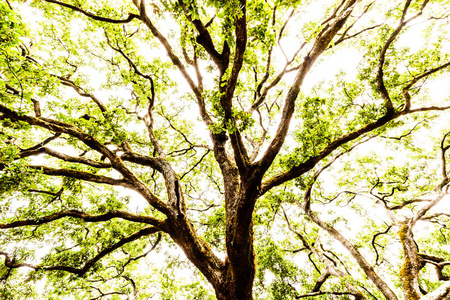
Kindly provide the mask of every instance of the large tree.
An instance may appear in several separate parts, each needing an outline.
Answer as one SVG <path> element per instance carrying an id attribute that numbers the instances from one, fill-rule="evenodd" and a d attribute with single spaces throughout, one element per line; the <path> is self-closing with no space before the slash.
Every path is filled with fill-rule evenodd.
<path id="1" fill-rule="evenodd" d="M 447 161 L 450 145 L 448 113 L 450 106 L 448 73 L 450 64 L 449 1 L 304 0 L 197 0 L 125 1 L 33 0 L 28 3 L 0 0 L 0 40 L 0 214 L 0 299 L 64 299 L 70 295 L 75 299 L 352 299 L 448 299 L 450 292 L 448 232 L 450 211 L 445 204 L 449 178 Z"/>

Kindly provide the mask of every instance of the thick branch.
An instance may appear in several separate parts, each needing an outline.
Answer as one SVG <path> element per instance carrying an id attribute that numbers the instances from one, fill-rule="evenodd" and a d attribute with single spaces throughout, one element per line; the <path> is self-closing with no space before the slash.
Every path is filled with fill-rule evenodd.
<path id="1" fill-rule="evenodd" d="M 135 241 L 144 236 L 147 236 L 160 231 L 157 227 L 146 227 L 135 233 L 129 236 L 124 238 L 113 244 L 105 248 L 101 251 L 95 256 L 87 261 L 82 268 L 77 268 L 66 266 L 61 265 L 51 266 L 46 266 L 34 265 L 26 263 L 18 263 L 11 259 L 9 255 L 4 252 L 0 252 L 5 258 L 5 266 L 12 269 L 15 268 L 27 267 L 35 270 L 54 271 L 58 270 L 60 271 L 64 271 L 75 274 L 81 276 L 83 275 L 102 258 L 111 253 L 117 249 L 128 243 Z"/>
<path id="2" fill-rule="evenodd" d="M 420 290 L 418 274 L 420 267 L 417 245 L 415 242 L 412 231 L 412 227 L 407 224 L 403 224 L 398 233 L 402 245 L 403 253 L 404 257 L 402 266 L 399 275 L 402 286 L 405 299 L 418 300 L 421 294 Z"/>
<path id="3" fill-rule="evenodd" d="M 41 170 L 43 174 L 51 176 L 63 176 L 81 180 L 86 181 L 102 184 L 114 185 L 125 186 L 129 186 L 126 180 L 122 179 L 115 179 L 105 176 L 82 171 L 80 171 L 69 169 L 57 169 L 44 166 L 32 165 L 27 168 Z"/>
<path id="4" fill-rule="evenodd" d="M 234 157 L 241 174 L 245 174 L 250 161 L 240 133 L 237 128 L 235 119 L 232 110 L 233 105 L 232 101 L 238 80 L 239 74 L 242 68 L 247 42 L 247 30 L 246 7 L 246 0 L 239 0 L 240 5 L 241 15 L 237 17 L 235 25 L 236 45 L 233 65 L 230 76 L 227 80 L 224 92 L 220 99 L 221 105 L 225 113 L 225 119 L 227 123 L 231 122 L 234 127 L 229 133 L 232 147 L 233 147 Z"/>
<path id="5" fill-rule="evenodd" d="M 44 153 L 67 162 L 79 163 L 97 168 L 111 168 L 111 164 L 109 163 L 98 162 L 94 160 L 89 159 L 82 157 L 76 157 L 67 155 L 56 151 L 46 147 L 41 147 L 36 149 L 30 150 L 24 150 L 19 153 L 20 158 L 23 158 L 31 156 L 39 155 Z"/>
<path id="6" fill-rule="evenodd" d="M 81 13 L 90 18 L 98 21 L 111 23 L 120 24 L 132 22 L 131 21 L 136 18 L 139 19 L 141 18 L 137 15 L 130 12 L 127 18 L 127 19 L 120 20 L 102 17 L 91 13 L 73 5 L 62 2 L 55 0 L 45 0 L 46 2 L 56 4 L 60 6 L 65 7 L 70 9 Z"/>
<path id="7" fill-rule="evenodd" d="M 91 136 L 85 133 L 76 127 L 66 123 L 44 118 L 37 118 L 26 115 L 20 114 L 1 104 L 0 105 L 0 111 L 3 115 L 0 118 L 8 118 L 12 121 L 20 120 L 32 125 L 47 129 L 56 133 L 64 133 L 72 136 L 78 139 L 94 150 L 95 150 L 104 155 L 110 160 L 112 167 L 121 173 L 124 179 L 122 180 L 117 180 L 102 176 L 87 173 L 87 178 L 90 178 L 94 182 L 113 184 L 119 184 L 128 186 L 139 193 L 154 207 L 165 214 L 169 213 L 166 204 L 159 199 L 128 169 L 120 158 L 111 150 Z M 63 176 L 71 174 L 75 176 L 79 176 L 79 173 L 69 173 L 73 171 L 59 171 L 54 169 L 42 167 L 43 170 L 51 175 Z"/>
<path id="8" fill-rule="evenodd" d="M 264 173 L 268 169 L 279 152 L 287 135 L 290 123 L 295 110 L 295 103 L 304 79 L 315 61 L 326 49 L 331 41 L 343 26 L 350 15 L 357 0 L 350 0 L 347 4 L 345 10 L 339 14 L 339 15 L 329 27 L 325 28 L 317 38 L 311 50 L 305 58 L 289 91 L 286 97 L 280 123 L 276 133 L 266 152 L 260 162 L 260 172 Z"/>
<path id="9" fill-rule="evenodd" d="M 450 106 L 439 107 L 435 106 L 431 106 L 429 107 L 424 107 L 406 111 L 395 112 L 394 114 L 387 114 L 355 131 L 347 134 L 335 140 L 322 150 L 318 155 L 311 157 L 304 162 L 298 165 L 293 167 L 288 171 L 275 176 L 263 183 L 261 190 L 262 195 L 271 189 L 297 177 L 309 171 L 320 161 L 339 147 L 362 136 L 363 135 L 383 126 L 389 122 L 400 117 L 401 116 L 413 113 L 429 111 L 441 111 L 450 109 Z"/>
<path id="10" fill-rule="evenodd" d="M 205 49 L 219 69 L 221 77 L 224 74 L 229 64 L 229 60 L 230 50 L 227 42 L 225 41 L 223 46 L 222 55 L 217 51 L 215 47 L 211 36 L 205 25 L 198 19 L 192 19 L 191 14 L 188 10 L 184 1 L 179 1 L 183 8 L 186 18 L 194 25 L 196 29 L 199 34 L 196 39 L 196 42 L 201 45 Z"/>
<path id="11" fill-rule="evenodd" d="M 450 282 L 447 282 L 443 284 L 438 288 L 432 292 L 421 298 L 421 300 L 443 300 L 448 299 L 448 298 L 450 294 Z"/>
<path id="12" fill-rule="evenodd" d="M 297 299 L 306 298 L 324 295 L 334 295 L 338 296 L 349 295 L 353 296 L 357 299 L 361 299 L 356 297 L 360 295 L 350 292 L 341 292 L 323 291 L 317 291 L 319 292 L 314 292 L 296 296 L 295 298 Z"/>
<path id="13" fill-rule="evenodd" d="M 407 20 L 405 20 L 408 10 L 412 0 L 407 0 L 405 3 L 402 14 L 399 24 L 389 37 L 382 48 L 379 56 L 379 60 L 376 81 L 377 79 L 377 85 L 381 95 L 385 103 L 388 113 L 393 113 L 395 110 L 391 99 L 389 93 L 385 87 L 384 78 L 384 72 L 383 68 L 385 63 L 386 55 L 389 48 L 394 41 L 398 36 L 402 30 L 408 23 L 421 15 L 423 10 L 428 2 L 428 0 L 424 0 L 420 9 L 418 13 L 412 17 Z"/>
<path id="14" fill-rule="evenodd" d="M 130 221 L 135 222 L 148 224 L 152 225 L 157 226 L 161 225 L 161 221 L 151 217 L 140 215 L 136 215 L 123 211 L 111 211 L 101 215 L 91 215 L 81 211 L 73 210 L 59 212 L 36 219 L 31 219 L 16 221 L 9 223 L 0 224 L 0 229 L 4 229 L 21 227 L 26 226 L 35 226 L 53 222 L 53 221 L 68 217 L 76 218 L 84 220 L 86 222 L 101 222 L 113 219 L 114 218 L 119 218 Z"/>

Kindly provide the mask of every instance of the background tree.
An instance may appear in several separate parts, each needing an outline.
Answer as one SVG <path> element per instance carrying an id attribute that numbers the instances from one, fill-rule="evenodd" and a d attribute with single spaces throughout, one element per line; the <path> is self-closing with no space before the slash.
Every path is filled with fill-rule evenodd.
<path id="1" fill-rule="evenodd" d="M 448 233 L 449 211 L 445 203 L 449 180 L 447 161 L 450 146 L 448 128 L 450 46 L 448 1 L 380 1 L 350 0 L 328 1 L 257 0 L 253 1 L 70 1 L 48 0 L 25 2 L 0 1 L 0 113 L 1 269 L 1 299 L 63 299 L 70 295 L 76 299 L 296 299 L 446 299 L 450 293 Z"/>

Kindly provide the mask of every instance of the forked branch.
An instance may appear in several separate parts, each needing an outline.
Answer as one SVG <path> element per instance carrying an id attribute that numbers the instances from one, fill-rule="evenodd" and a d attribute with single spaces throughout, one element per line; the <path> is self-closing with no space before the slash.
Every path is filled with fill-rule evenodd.
<path id="1" fill-rule="evenodd" d="M 63 271 L 75 274 L 79 276 L 83 275 L 100 260 L 107 255 L 111 253 L 126 244 L 137 240 L 142 237 L 151 235 L 160 231 L 157 227 L 150 226 L 152 227 L 146 227 L 131 235 L 127 237 L 121 239 L 117 242 L 110 245 L 106 247 L 89 260 L 87 260 L 83 266 L 78 268 L 68 266 L 60 265 L 51 266 L 35 265 L 27 263 L 22 263 L 18 262 L 6 252 L 0 252 L 0 255 L 5 257 L 5 266 L 10 269 L 23 268 L 23 267 L 30 268 L 36 271 L 42 270 L 45 271 Z"/>

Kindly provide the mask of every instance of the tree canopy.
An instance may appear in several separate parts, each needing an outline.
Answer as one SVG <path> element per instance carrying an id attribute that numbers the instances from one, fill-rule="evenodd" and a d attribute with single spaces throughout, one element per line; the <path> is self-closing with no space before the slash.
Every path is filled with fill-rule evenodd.
<path id="1" fill-rule="evenodd" d="M 364 0 L 214 0 L 106 1 L 60 0 L 0 1 L 0 299 L 92 299 L 408 299 L 447 300 L 450 294 L 450 230 L 449 183 L 450 109 L 450 0 L 412 0 L 390 1 Z"/>

